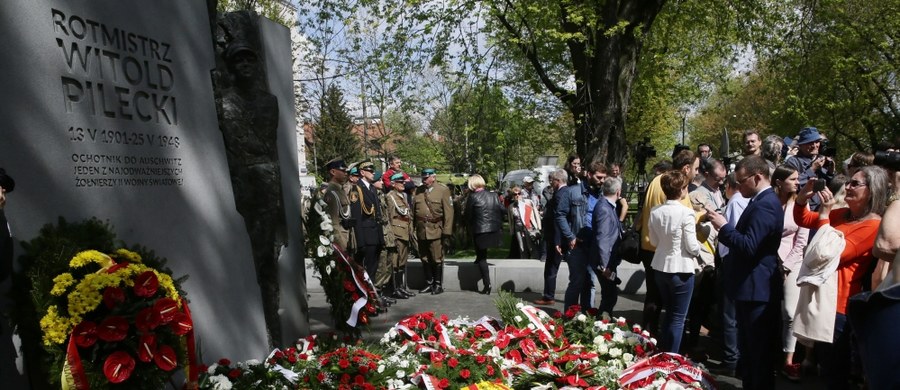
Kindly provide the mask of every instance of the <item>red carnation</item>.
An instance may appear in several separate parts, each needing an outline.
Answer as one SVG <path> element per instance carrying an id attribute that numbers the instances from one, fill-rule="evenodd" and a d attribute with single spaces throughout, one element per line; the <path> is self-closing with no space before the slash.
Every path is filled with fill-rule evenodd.
<path id="1" fill-rule="evenodd" d="M 466 379 L 467 379 L 470 377 L 470 373 L 471 374 L 469 369 L 462 369 L 459 374 L 461 378 Z"/>
<path id="2" fill-rule="evenodd" d="M 443 378 L 439 381 L 438 386 L 442 389 L 446 388 L 450 386 L 449 380 L 445 378 Z"/>
<path id="3" fill-rule="evenodd" d="M 113 342 L 124 340 L 127 335 L 129 326 L 127 321 L 124 317 L 118 316 L 112 316 L 103 320 L 98 327 L 97 334 L 102 341 Z"/>
<path id="4" fill-rule="evenodd" d="M 193 327 L 192 320 L 186 313 L 182 312 L 177 312 L 174 319 L 170 324 L 173 332 L 177 335 L 182 336 L 188 333 Z"/>
<path id="5" fill-rule="evenodd" d="M 346 369 L 350 366 L 350 362 L 344 359 L 340 359 L 342 360 L 339 360 L 338 365 L 341 369 Z"/>
<path id="6" fill-rule="evenodd" d="M 177 366 L 177 360 L 176 355 L 172 347 L 167 345 L 161 345 L 158 349 L 156 356 L 154 357 L 154 361 L 159 368 L 165 371 L 170 371 Z"/>
<path id="7" fill-rule="evenodd" d="M 135 367 L 135 361 L 129 354 L 123 351 L 116 351 L 108 356 L 103 365 L 103 372 L 107 379 L 112 383 L 121 383 L 129 378 Z"/>
<path id="8" fill-rule="evenodd" d="M 228 372 L 227 376 L 232 379 L 235 379 L 241 376 L 241 372 L 239 369 L 235 368 Z"/>
<path id="9" fill-rule="evenodd" d="M 354 381 L 356 384 L 361 385 L 364 383 L 365 383 L 365 378 L 361 375 L 356 375 L 354 379 Z"/>
<path id="10" fill-rule="evenodd" d="M 133 289 L 135 295 L 146 298 L 151 297 L 156 294 L 159 285 L 159 281 L 154 271 L 145 271 L 136 277 Z"/>
<path id="11" fill-rule="evenodd" d="M 221 366 L 229 366 L 231 363 L 229 359 L 225 358 L 221 358 L 217 363 Z"/>
<path id="12" fill-rule="evenodd" d="M 175 317 L 176 313 L 179 313 L 176 301 L 167 297 L 157 300 L 153 306 L 154 310 L 159 314 L 161 324 L 167 324 L 171 322 Z"/>
<path id="13" fill-rule="evenodd" d="M 316 376 L 316 378 L 319 382 L 323 382 L 324 381 L 326 377 L 324 373 L 323 372 L 319 372 Z"/>
<path id="14" fill-rule="evenodd" d="M 138 312 L 135 319 L 135 325 L 138 330 L 142 332 L 148 332 L 154 329 L 160 325 L 161 319 L 159 314 L 157 310 L 152 307 L 147 307 Z"/>
<path id="15" fill-rule="evenodd" d="M 156 336 L 151 333 L 145 333 L 140 336 L 138 348 L 138 356 L 139 360 L 145 363 L 152 361 L 157 352 Z"/>
<path id="16" fill-rule="evenodd" d="M 120 303 L 125 302 L 125 297 L 124 292 L 121 288 L 115 287 L 108 287 L 104 289 L 102 299 L 104 304 L 108 309 L 112 309 Z"/>
<path id="17" fill-rule="evenodd" d="M 454 368 L 458 365 L 459 361 L 455 358 L 450 358 L 448 361 L 448 365 L 450 368 Z"/>

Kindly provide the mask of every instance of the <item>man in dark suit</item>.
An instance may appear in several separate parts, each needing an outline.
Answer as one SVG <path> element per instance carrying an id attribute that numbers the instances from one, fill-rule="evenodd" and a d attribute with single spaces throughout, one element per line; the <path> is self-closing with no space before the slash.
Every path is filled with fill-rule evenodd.
<path id="1" fill-rule="evenodd" d="M 622 181 L 618 178 L 607 178 L 601 186 L 601 196 L 592 213 L 592 229 L 595 235 L 590 258 L 598 263 L 593 265 L 596 269 L 601 291 L 601 300 L 598 308 L 601 313 L 605 312 L 611 315 L 618 298 L 618 288 L 616 282 L 616 273 L 617 267 L 621 261 L 618 251 L 621 238 L 621 227 L 615 205 L 620 196 Z"/>
<path id="2" fill-rule="evenodd" d="M 370 278 L 374 279 L 378 267 L 379 253 L 384 244 L 382 227 L 380 223 L 381 218 L 381 205 L 375 189 L 372 184 L 374 180 L 374 164 L 370 161 L 363 161 L 358 166 L 358 171 L 361 177 L 357 184 L 350 189 L 349 197 L 352 217 L 356 222 L 354 227 L 357 242 L 356 261 L 364 266 Z"/>
<path id="3" fill-rule="evenodd" d="M 729 247 L 733 263 L 725 277 L 726 294 L 736 301 L 737 322 L 741 355 L 739 365 L 744 389 L 774 389 L 775 356 L 772 352 L 773 341 L 777 339 L 780 322 L 780 301 L 782 297 L 782 273 L 777 254 L 783 228 L 784 213 L 779 200 L 770 186 L 768 164 L 761 156 L 751 155 L 742 159 L 736 166 L 735 177 L 741 194 L 751 201 L 735 226 L 728 224 L 725 218 L 714 210 L 708 210 L 708 218 L 719 232 L 719 241 Z"/>

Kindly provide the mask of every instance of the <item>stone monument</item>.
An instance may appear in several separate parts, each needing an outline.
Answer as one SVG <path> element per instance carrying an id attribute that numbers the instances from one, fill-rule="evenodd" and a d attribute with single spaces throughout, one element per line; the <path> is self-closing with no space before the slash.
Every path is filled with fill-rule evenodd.
<path id="1" fill-rule="evenodd" d="M 217 67 L 207 9 L 204 0 L 10 0 L 0 2 L 0 76 L 3 93 L 0 97 L 0 164 L 16 179 L 15 206 L 6 211 L 16 243 L 32 239 L 43 224 L 54 223 L 60 215 L 73 222 L 95 216 L 112 224 L 121 240 L 148 246 L 167 259 L 176 276 L 190 275 L 185 284 L 204 358 L 258 359 L 268 352 L 267 330 L 250 237 L 236 205 L 223 134 L 219 128 L 210 71 Z M 296 151 L 278 152 L 285 191 L 282 200 L 288 250 L 282 250 L 276 267 L 303 274 L 298 189 L 288 187 L 297 181 Z M 305 284 L 293 283 L 292 289 L 289 306 L 280 307 L 292 334 L 305 334 L 305 301 Z M 288 92 L 287 107 L 278 96 L 277 126 L 278 148 L 295 148 L 296 140 L 281 133 L 294 134 L 294 126 L 283 118 L 292 114 L 290 83 L 285 81 Z M 266 48 L 264 57 L 279 57 L 278 50 L 290 51 L 288 42 L 283 48 Z M 270 88 L 277 97 L 283 88 Z"/>

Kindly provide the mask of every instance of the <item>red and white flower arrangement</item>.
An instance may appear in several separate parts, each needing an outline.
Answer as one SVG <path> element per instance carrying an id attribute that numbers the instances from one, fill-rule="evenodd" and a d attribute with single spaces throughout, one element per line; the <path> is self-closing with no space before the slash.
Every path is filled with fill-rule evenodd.
<path id="1" fill-rule="evenodd" d="M 655 340 L 637 325 L 629 326 L 624 318 L 596 317 L 573 311 L 553 317 L 504 293 L 497 301 L 503 321 L 486 317 L 474 321 L 463 319 L 450 320 L 445 314 L 421 313 L 405 318 L 385 334 L 377 345 L 349 344 L 339 341 L 337 337 L 309 337 L 300 341 L 295 347 L 274 351 L 265 362 L 258 365 L 263 373 L 252 378 L 244 377 L 240 383 L 255 383 L 254 388 L 347 389 L 483 389 L 650 389 L 679 386 L 686 388 L 711 389 L 715 385 L 701 370 L 679 355 L 656 353 Z M 223 389 L 228 387 L 221 384 L 214 386 L 208 373 L 201 381 L 201 389 Z"/>

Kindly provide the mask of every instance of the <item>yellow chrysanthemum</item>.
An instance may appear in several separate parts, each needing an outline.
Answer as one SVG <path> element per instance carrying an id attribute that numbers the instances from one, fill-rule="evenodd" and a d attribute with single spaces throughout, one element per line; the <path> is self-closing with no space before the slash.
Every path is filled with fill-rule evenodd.
<path id="1" fill-rule="evenodd" d="M 79 253 L 70 261 L 69 266 L 72 268 L 79 268 L 91 263 L 99 264 L 103 269 L 110 266 L 115 263 L 109 256 L 101 252 L 94 250 L 87 250 Z"/>
<path id="2" fill-rule="evenodd" d="M 131 263 L 141 263 L 142 259 L 140 255 L 135 252 L 129 250 L 124 248 L 120 248 L 115 251 L 116 256 L 127 261 Z"/>
<path id="3" fill-rule="evenodd" d="M 51 295 L 60 296 L 66 292 L 66 289 L 74 283 L 74 278 L 71 273 L 64 273 L 57 276 L 53 279 L 54 285 L 51 291 Z"/>
<path id="4" fill-rule="evenodd" d="M 45 345 L 51 346 L 54 344 L 60 344 L 64 343 L 70 331 L 74 325 L 70 320 L 71 319 L 59 315 L 57 305 L 51 305 L 48 309 L 46 314 L 40 321 L 40 326 L 43 332 L 43 341 Z"/>

